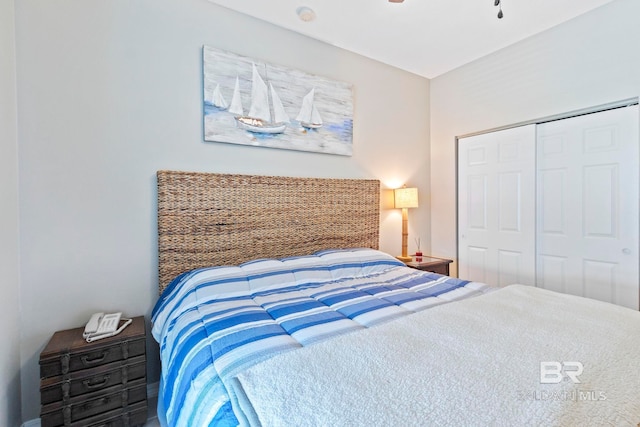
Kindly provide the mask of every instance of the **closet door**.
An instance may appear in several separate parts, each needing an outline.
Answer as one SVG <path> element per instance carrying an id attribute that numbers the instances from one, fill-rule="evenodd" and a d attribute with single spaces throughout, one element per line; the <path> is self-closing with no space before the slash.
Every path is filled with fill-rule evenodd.
<path id="1" fill-rule="evenodd" d="M 537 150 L 537 205 L 537 281 L 539 287 L 610 302 L 635 309 L 639 308 L 639 166 L 638 105 L 538 125 Z"/>
<path id="2" fill-rule="evenodd" d="M 515 283 L 534 285 L 535 279 L 535 124 L 461 139 L 458 142 L 458 266 L 460 278 L 478 281 L 497 286 L 504 286 Z"/>

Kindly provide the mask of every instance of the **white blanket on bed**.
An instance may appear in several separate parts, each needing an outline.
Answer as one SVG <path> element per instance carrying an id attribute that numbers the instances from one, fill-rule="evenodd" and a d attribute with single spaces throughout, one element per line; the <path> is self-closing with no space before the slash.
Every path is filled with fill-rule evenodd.
<path id="1" fill-rule="evenodd" d="M 513 285 L 486 295 L 437 307 L 385 324 L 280 355 L 250 368 L 237 376 L 235 383 L 238 394 L 245 393 L 244 410 L 251 424 L 269 426 L 476 425 L 596 425 L 637 426 L 640 421 L 640 313 L 601 302 L 518 285 Z M 580 362 L 584 368 L 576 384 L 567 375 L 556 384 L 557 375 L 549 371 L 541 384 L 541 362 Z M 567 364 L 566 370 L 576 370 L 575 365 Z"/>

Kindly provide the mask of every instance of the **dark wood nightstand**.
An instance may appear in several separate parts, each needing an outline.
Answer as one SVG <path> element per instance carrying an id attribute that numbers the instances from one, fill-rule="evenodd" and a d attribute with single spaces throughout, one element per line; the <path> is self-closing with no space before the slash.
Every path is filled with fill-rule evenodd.
<path id="1" fill-rule="evenodd" d="M 131 324 L 118 335 L 88 343 L 83 338 L 84 327 L 55 332 L 40 356 L 41 427 L 62 426 L 91 426 L 95 425 L 124 426 L 143 425 L 147 419 L 146 366 L 146 334 L 144 317 L 136 317 Z"/>
<path id="2" fill-rule="evenodd" d="M 452 260 L 427 256 L 423 256 L 421 262 L 412 261 L 405 264 L 408 266 L 420 270 L 426 271 L 449 276 L 449 264 L 453 262 Z M 415 256 L 413 259 L 415 260 Z"/>

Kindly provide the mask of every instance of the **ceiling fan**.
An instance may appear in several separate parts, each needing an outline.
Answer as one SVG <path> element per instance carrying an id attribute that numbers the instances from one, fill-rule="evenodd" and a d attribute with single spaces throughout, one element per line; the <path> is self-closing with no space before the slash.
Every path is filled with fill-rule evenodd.
<path id="1" fill-rule="evenodd" d="M 501 19 L 504 17 L 501 7 L 501 0 L 494 0 L 494 6 L 498 6 L 499 7 L 499 11 L 497 15 L 498 18 Z M 405 1 L 403 0 L 388 0 L 388 2 L 393 3 L 402 3 Z"/>

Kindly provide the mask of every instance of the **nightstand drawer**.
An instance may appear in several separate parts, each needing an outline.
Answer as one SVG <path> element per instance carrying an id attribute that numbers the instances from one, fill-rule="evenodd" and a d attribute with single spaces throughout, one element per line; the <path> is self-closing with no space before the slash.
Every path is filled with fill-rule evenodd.
<path id="1" fill-rule="evenodd" d="M 99 392 L 72 398 L 68 404 L 64 404 L 61 402 L 56 402 L 42 407 L 41 418 L 41 423 L 42 427 L 48 427 L 67 426 L 81 420 L 111 411 L 120 408 L 126 408 L 128 405 L 139 402 L 146 402 L 146 382 L 144 378 L 130 383 L 129 388 L 124 388 L 121 386 L 112 387 Z"/>
<path id="2" fill-rule="evenodd" d="M 145 338 L 134 340 L 123 340 L 120 338 L 117 342 L 106 346 L 98 341 L 95 342 L 101 344 L 99 347 L 92 350 L 75 353 L 70 350 L 59 352 L 51 356 L 44 355 L 40 358 L 40 372 L 41 378 L 46 378 L 54 376 L 65 375 L 71 372 L 91 368 L 145 354 L 146 346 Z"/>
<path id="3" fill-rule="evenodd" d="M 124 362 L 120 361 L 90 369 L 72 372 L 70 375 L 42 379 L 40 388 L 42 405 L 58 401 L 67 401 L 71 398 L 80 395 L 102 390 L 120 384 L 126 387 L 129 382 L 145 377 L 146 371 L 146 363 L 145 356 L 137 356 Z"/>
<path id="4" fill-rule="evenodd" d="M 147 406 L 146 402 L 139 402 L 129 406 L 126 408 L 120 408 L 97 415 L 97 416 L 86 418 L 80 421 L 70 424 L 70 427 L 127 427 L 144 425 L 147 420 Z"/>
<path id="5" fill-rule="evenodd" d="M 449 264 L 447 263 L 442 263 L 444 264 L 434 265 L 428 268 L 428 271 L 439 274 L 444 275 L 449 275 Z"/>

